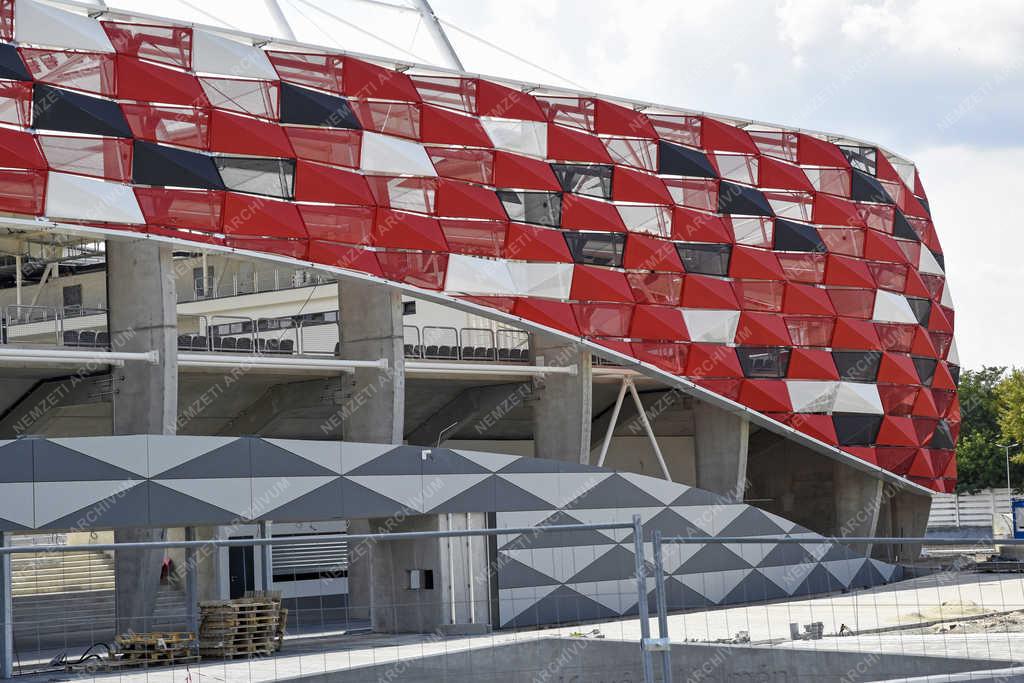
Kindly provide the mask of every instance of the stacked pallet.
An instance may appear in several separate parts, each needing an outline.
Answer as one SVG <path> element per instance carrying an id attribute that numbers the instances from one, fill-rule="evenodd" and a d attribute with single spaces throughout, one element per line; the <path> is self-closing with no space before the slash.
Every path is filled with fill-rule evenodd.
<path id="1" fill-rule="evenodd" d="M 280 593 L 254 593 L 242 598 L 225 601 L 205 601 L 200 603 L 199 651 L 203 657 L 238 658 L 270 655 L 281 648 L 287 612 L 281 607 Z"/>

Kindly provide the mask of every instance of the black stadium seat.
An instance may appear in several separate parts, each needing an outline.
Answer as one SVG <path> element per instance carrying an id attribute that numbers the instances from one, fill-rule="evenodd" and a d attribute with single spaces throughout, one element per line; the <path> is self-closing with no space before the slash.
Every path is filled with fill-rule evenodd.
<path id="1" fill-rule="evenodd" d="M 251 353 L 253 349 L 252 342 L 251 338 L 247 337 L 242 338 L 238 338 L 237 341 L 236 347 L 239 352 Z"/>
<path id="2" fill-rule="evenodd" d="M 98 332 L 96 339 L 96 345 L 99 347 L 105 348 L 109 347 L 110 341 L 108 332 Z"/>
<path id="3" fill-rule="evenodd" d="M 294 353 L 294 348 L 295 344 L 294 340 L 290 339 L 285 339 L 280 342 L 280 353 L 290 355 Z"/>
<path id="4" fill-rule="evenodd" d="M 68 330 L 63 332 L 62 339 L 63 337 L 63 346 L 79 346 L 79 335 L 77 331 L 73 330 Z"/>
<path id="5" fill-rule="evenodd" d="M 179 350 L 187 350 L 191 349 L 191 335 L 179 335 L 177 342 Z"/>
<path id="6" fill-rule="evenodd" d="M 96 338 L 96 332 L 87 330 L 80 332 L 79 338 L 79 345 L 81 346 L 90 347 L 95 346 Z"/>

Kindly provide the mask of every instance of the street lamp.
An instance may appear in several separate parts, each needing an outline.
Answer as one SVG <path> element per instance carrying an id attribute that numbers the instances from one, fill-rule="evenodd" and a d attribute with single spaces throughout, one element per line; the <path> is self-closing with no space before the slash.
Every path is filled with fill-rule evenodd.
<path id="1" fill-rule="evenodd" d="M 996 443 L 997 447 L 1003 448 L 1005 453 L 1006 473 L 1008 492 L 1008 497 L 1012 498 L 1012 488 L 1010 482 L 1010 468 L 1009 453 L 1010 449 L 1022 445 L 1018 442 L 1006 445 Z"/>

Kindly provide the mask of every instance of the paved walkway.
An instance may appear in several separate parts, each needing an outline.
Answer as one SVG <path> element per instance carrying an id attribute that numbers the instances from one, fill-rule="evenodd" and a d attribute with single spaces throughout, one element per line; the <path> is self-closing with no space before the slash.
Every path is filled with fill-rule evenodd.
<path id="1" fill-rule="evenodd" d="M 673 642 L 729 639 L 746 630 L 753 645 L 773 643 L 778 647 L 975 657 L 981 659 L 1024 659 L 1024 633 L 947 634 L 925 635 L 894 633 L 883 630 L 1015 610 L 1024 610 L 1024 577 L 1013 574 L 941 574 L 877 588 L 807 600 L 743 606 L 669 615 L 669 631 Z M 391 636 L 364 634 L 289 642 L 278 656 L 257 660 L 207 662 L 185 669 L 154 669 L 96 676 L 96 680 L 144 681 L 148 683 L 268 681 L 460 652 L 541 638 L 568 637 L 574 632 L 598 630 L 608 639 L 638 642 L 640 635 L 639 620 L 629 619 L 590 625 L 527 631 L 504 631 L 477 637 L 444 639 L 423 635 Z M 790 623 L 805 624 L 822 621 L 825 634 L 835 634 L 844 625 L 861 635 L 845 637 L 829 637 L 815 641 L 790 641 Z M 43 677 L 32 676 L 30 680 L 69 680 L 72 676 L 51 673 Z M 650 620 L 656 636 L 656 620 Z"/>

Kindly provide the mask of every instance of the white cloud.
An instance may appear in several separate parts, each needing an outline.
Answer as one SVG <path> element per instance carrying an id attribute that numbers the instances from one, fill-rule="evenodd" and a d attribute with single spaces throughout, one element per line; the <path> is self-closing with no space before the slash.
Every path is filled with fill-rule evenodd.
<path id="1" fill-rule="evenodd" d="M 1019 315 L 1023 290 L 1021 261 L 1024 256 L 1024 229 L 1013 208 L 1024 185 L 1024 147 L 979 149 L 962 146 L 948 146 L 919 149 L 911 154 L 919 168 L 946 258 L 946 269 L 955 302 L 955 329 L 960 357 L 964 367 L 977 367 L 983 364 L 1021 364 L 1020 344 L 1024 336 L 1024 316 Z"/>

